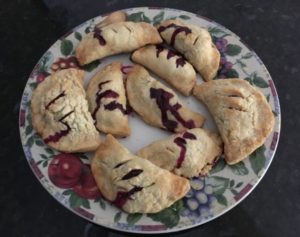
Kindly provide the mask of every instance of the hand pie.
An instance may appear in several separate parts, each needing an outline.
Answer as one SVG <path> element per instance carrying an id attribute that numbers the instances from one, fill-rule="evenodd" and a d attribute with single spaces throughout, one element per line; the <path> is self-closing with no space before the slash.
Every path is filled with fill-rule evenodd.
<path id="1" fill-rule="evenodd" d="M 209 171 L 222 152 L 222 142 L 220 137 L 216 134 L 200 128 L 194 128 L 179 134 L 175 134 L 166 139 L 156 141 L 138 151 L 137 155 L 150 161 L 154 164 L 164 169 L 174 172 L 175 174 L 190 178 L 199 176 L 199 175 L 207 175 Z"/>
<path id="2" fill-rule="evenodd" d="M 177 176 L 166 170 L 159 168 L 147 160 L 139 157 L 132 154 L 111 135 L 107 135 L 106 141 L 101 144 L 97 150 L 95 155 L 91 163 L 92 173 L 101 192 L 104 197 L 120 208 L 129 213 L 156 213 L 168 207 L 186 195 L 190 188 L 189 181 L 183 177 Z"/>
<path id="3" fill-rule="evenodd" d="M 264 143 L 266 139 L 272 131 L 274 124 L 274 118 L 270 106 L 261 92 L 244 80 L 240 79 L 219 79 L 195 86 L 193 93 L 199 99 L 205 103 L 212 114 L 217 125 L 224 143 L 224 147 L 225 159 L 229 165 L 237 163 L 245 158 Z"/>
<path id="4" fill-rule="evenodd" d="M 170 89 L 150 76 L 148 72 L 142 66 L 135 65 L 130 71 L 127 77 L 126 87 L 129 103 L 134 110 L 142 117 L 144 121 L 153 126 L 159 127 L 174 132 L 181 132 L 191 128 L 200 127 L 203 125 L 205 118 L 201 115 L 192 111 L 181 103 L 175 93 Z"/>
<path id="5" fill-rule="evenodd" d="M 187 60 L 193 65 L 203 78 L 206 81 L 212 80 L 216 76 L 219 66 L 220 58 L 220 54 L 219 52 L 213 43 L 210 35 L 208 31 L 204 28 L 189 24 L 185 24 L 179 20 L 166 20 L 159 26 L 158 30 L 164 40 L 184 55 Z"/>
<path id="6" fill-rule="evenodd" d="M 180 92 L 186 96 L 190 95 L 194 86 L 196 82 L 196 74 L 194 69 L 191 64 L 186 61 L 183 57 L 177 54 L 172 50 L 165 48 L 161 45 L 150 45 L 139 49 L 134 52 L 131 57 L 133 61 L 140 64 L 144 66 L 155 73 L 170 84 Z"/>
<path id="7" fill-rule="evenodd" d="M 121 71 L 122 64 L 115 62 L 108 65 L 100 71 L 91 79 L 87 88 L 87 96 L 90 110 L 96 126 L 100 131 L 118 136 L 127 137 L 130 133 L 130 129 L 128 123 L 128 119 L 126 105 L 126 101 L 125 90 L 123 80 L 123 75 Z"/>
<path id="8" fill-rule="evenodd" d="M 94 126 L 92 118 L 88 110 L 88 104 L 85 98 L 86 96 L 83 86 L 84 71 L 73 69 L 66 69 L 54 73 L 48 77 L 41 83 L 38 86 L 32 95 L 31 103 L 32 115 L 32 120 L 33 126 L 40 135 L 46 144 L 58 150 L 66 152 L 78 152 L 93 151 L 99 146 L 100 142 L 99 134 Z"/>
<path id="9" fill-rule="evenodd" d="M 136 23 L 132 22 L 117 22 L 108 25 L 102 28 L 95 27 L 94 31 L 89 33 L 83 38 L 79 44 L 76 49 L 76 56 L 78 60 L 81 65 L 87 64 L 97 59 L 101 59 L 107 56 L 128 52 L 134 51 L 135 49 L 139 48 L 148 44 L 157 44 L 163 42 L 159 34 L 156 29 L 151 25 L 147 23 L 143 22 Z"/>

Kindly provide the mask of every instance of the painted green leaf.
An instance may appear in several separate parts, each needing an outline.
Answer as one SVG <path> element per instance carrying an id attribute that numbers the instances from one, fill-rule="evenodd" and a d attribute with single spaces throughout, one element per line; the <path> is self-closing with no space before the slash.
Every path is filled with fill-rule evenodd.
<path id="1" fill-rule="evenodd" d="M 153 220 L 156 221 L 163 223 L 166 227 L 171 228 L 177 225 L 179 221 L 180 217 L 180 212 L 182 211 L 183 203 L 182 205 L 182 200 L 180 200 L 178 201 L 168 208 L 165 209 L 157 213 L 151 214 L 146 215 Z"/>
<path id="2" fill-rule="evenodd" d="M 230 182 L 229 186 L 232 187 L 234 186 L 235 182 L 234 180 L 230 180 Z"/>
<path id="3" fill-rule="evenodd" d="M 27 140 L 27 146 L 32 147 L 33 143 L 34 145 L 34 140 L 32 136 Z"/>
<path id="4" fill-rule="evenodd" d="M 242 60 L 238 59 L 235 61 L 239 64 L 237 65 L 241 65 L 239 66 L 243 68 L 247 67 L 247 66 Z"/>
<path id="5" fill-rule="evenodd" d="M 248 81 L 252 86 L 253 84 L 252 79 L 250 77 L 246 77 L 244 80 Z"/>
<path id="6" fill-rule="evenodd" d="M 189 16 L 185 15 L 181 15 L 178 17 L 184 20 L 189 20 L 191 18 Z"/>
<path id="7" fill-rule="evenodd" d="M 233 69 L 229 69 L 226 74 L 227 78 L 239 78 L 239 76 L 238 72 L 234 69 L 232 68 Z"/>
<path id="8" fill-rule="evenodd" d="M 44 169 L 46 166 L 47 168 L 48 163 L 48 162 L 49 161 L 45 160 L 42 165 Z"/>
<path id="9" fill-rule="evenodd" d="M 53 150 L 49 148 L 45 148 L 45 151 L 50 154 L 54 154 L 54 151 Z"/>
<path id="10" fill-rule="evenodd" d="M 61 53 L 65 56 L 66 56 L 70 55 L 73 49 L 73 45 L 72 41 L 64 39 L 61 41 L 61 45 L 60 47 Z"/>
<path id="11" fill-rule="evenodd" d="M 54 58 L 53 54 L 51 54 L 53 53 L 49 51 L 45 53 L 40 62 L 41 62 L 40 66 L 39 71 L 47 71 L 48 67 L 51 65 L 52 65 Z"/>
<path id="12" fill-rule="evenodd" d="M 212 185 L 214 189 L 214 193 L 217 195 L 223 194 L 228 187 L 229 183 L 229 179 L 227 178 L 216 176 L 211 176 L 209 177 L 208 178 L 208 182 Z"/>
<path id="13" fill-rule="evenodd" d="M 75 32 L 74 35 L 75 38 L 79 41 L 83 40 L 82 39 L 82 37 L 80 33 L 79 32 Z"/>
<path id="14" fill-rule="evenodd" d="M 266 160 L 266 158 L 264 154 L 265 150 L 265 146 L 263 145 L 253 152 L 250 156 L 250 163 L 253 170 L 256 174 L 257 176 L 263 168 L 264 168 Z"/>
<path id="15" fill-rule="evenodd" d="M 210 172 L 210 174 L 213 174 L 219 172 L 225 168 L 226 164 L 224 160 L 225 159 L 222 159 L 218 161 L 218 162 L 213 168 Z"/>
<path id="16" fill-rule="evenodd" d="M 210 34 L 218 37 L 222 37 L 220 36 L 225 37 L 226 35 L 230 35 L 228 34 L 224 31 L 221 29 L 217 27 L 209 27 L 208 30 Z"/>
<path id="17" fill-rule="evenodd" d="M 240 188 L 243 184 L 243 182 L 238 182 L 240 183 L 237 183 L 235 187 L 238 188 Z"/>
<path id="18" fill-rule="evenodd" d="M 270 94 L 266 95 L 266 99 L 269 103 L 270 98 Z"/>
<path id="19" fill-rule="evenodd" d="M 62 191 L 64 192 L 61 194 L 66 195 L 68 196 L 72 194 L 74 192 L 70 189 L 68 190 Z"/>
<path id="20" fill-rule="evenodd" d="M 147 23 L 151 23 L 150 17 L 149 19 L 145 14 L 143 14 L 142 21 L 143 21 Z"/>
<path id="21" fill-rule="evenodd" d="M 242 56 L 243 59 L 248 59 L 252 57 L 253 56 L 252 52 L 249 52 Z"/>
<path id="22" fill-rule="evenodd" d="M 43 141 L 39 140 L 35 140 L 35 144 L 38 146 L 44 146 L 44 145 Z"/>
<path id="23" fill-rule="evenodd" d="M 238 55 L 241 51 L 242 49 L 239 45 L 233 44 L 229 44 L 227 45 L 226 54 L 230 56 L 234 56 Z"/>
<path id="24" fill-rule="evenodd" d="M 134 224 L 140 220 L 143 215 L 142 213 L 134 213 L 132 214 L 128 214 L 126 219 L 129 226 L 133 226 Z"/>
<path id="25" fill-rule="evenodd" d="M 114 217 L 114 221 L 115 223 L 119 222 L 119 221 L 121 218 L 122 213 L 121 212 L 117 212 Z"/>
<path id="26" fill-rule="evenodd" d="M 247 175 L 249 172 L 247 168 L 244 163 L 245 162 L 240 161 L 242 162 L 236 163 L 238 164 L 228 166 L 234 174 L 239 175 Z"/>
<path id="27" fill-rule="evenodd" d="M 233 195 L 237 195 L 239 193 L 234 189 L 230 189 L 230 191 L 231 191 Z"/>
<path id="28" fill-rule="evenodd" d="M 31 135 L 31 133 L 33 130 L 33 128 L 31 124 L 30 124 L 26 127 L 25 132 L 25 134 L 27 137 L 30 133 Z"/>
<path id="29" fill-rule="evenodd" d="M 276 118 L 278 115 L 273 109 L 272 111 L 273 114 Z"/>
<path id="30" fill-rule="evenodd" d="M 263 88 L 268 88 L 269 86 L 267 82 L 261 77 L 259 77 L 255 75 L 253 79 L 253 84 L 258 87 Z"/>
<path id="31" fill-rule="evenodd" d="M 96 60 L 96 61 L 90 63 L 83 66 L 84 70 L 88 71 L 89 72 L 93 71 L 96 67 L 97 69 L 97 67 L 100 63 L 100 60 Z"/>
<path id="32" fill-rule="evenodd" d="M 162 10 L 161 12 L 156 15 L 157 16 L 154 16 L 153 20 L 153 24 L 156 25 L 161 23 L 161 22 L 164 18 L 164 13 Z"/>
<path id="33" fill-rule="evenodd" d="M 48 158 L 45 154 L 40 154 L 41 158 L 45 160 L 49 159 Z"/>
<path id="34" fill-rule="evenodd" d="M 100 198 L 99 197 L 99 202 L 100 206 L 104 211 L 106 208 L 105 202 Z"/>
<path id="35" fill-rule="evenodd" d="M 82 201 L 82 206 L 86 208 L 86 209 L 90 209 L 90 205 L 88 200 L 83 198 L 80 199 L 82 199 L 81 203 Z"/>
<path id="36" fill-rule="evenodd" d="M 41 160 L 35 163 L 38 165 L 41 164 L 43 161 L 44 160 Z"/>
<path id="37" fill-rule="evenodd" d="M 82 205 L 82 201 L 83 199 L 81 198 L 73 192 L 72 192 L 69 199 L 70 207 L 73 209 L 80 207 Z"/>
<path id="38" fill-rule="evenodd" d="M 86 26 L 85 33 L 87 34 L 91 32 L 91 27 L 89 25 L 87 28 Z"/>
<path id="39" fill-rule="evenodd" d="M 215 196 L 218 202 L 219 203 L 225 206 L 227 206 L 227 201 L 226 197 L 222 194 L 217 195 Z"/>
<path id="40" fill-rule="evenodd" d="M 142 16 L 145 14 L 142 12 L 136 12 L 138 13 L 133 13 L 129 15 L 128 14 L 127 20 L 129 21 L 138 22 L 142 21 Z"/>

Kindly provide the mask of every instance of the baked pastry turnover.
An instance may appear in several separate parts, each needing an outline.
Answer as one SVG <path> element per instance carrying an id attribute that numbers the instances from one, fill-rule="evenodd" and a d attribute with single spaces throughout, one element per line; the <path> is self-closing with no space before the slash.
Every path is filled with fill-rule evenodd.
<path id="1" fill-rule="evenodd" d="M 186 96 L 190 95 L 194 86 L 196 82 L 196 74 L 193 66 L 189 63 L 181 56 L 172 50 L 166 48 L 161 45 L 150 45 L 139 49 L 134 52 L 131 57 L 133 61 L 142 65 L 152 71 L 167 82 L 184 95 Z"/>
<path id="2" fill-rule="evenodd" d="M 147 160 L 139 157 L 132 154 L 111 135 L 107 135 L 106 139 L 98 148 L 95 155 L 92 160 L 91 165 L 93 175 L 102 194 L 105 198 L 120 208 L 129 213 L 153 213 L 158 212 L 168 207 L 181 198 L 189 191 L 190 187 L 189 181 L 183 177 L 177 176 L 166 170 L 159 168 Z"/>
<path id="3" fill-rule="evenodd" d="M 158 30 L 164 40 L 170 45 L 183 54 L 186 59 L 193 65 L 200 74 L 205 81 L 211 80 L 216 76 L 219 66 L 220 58 L 220 54 L 219 52 L 213 43 L 211 37 L 209 33 L 206 29 L 190 24 L 184 23 L 179 20 L 166 20 L 159 26 Z"/>
<path id="4" fill-rule="evenodd" d="M 175 174 L 190 178 L 199 176 L 200 175 L 207 175 L 209 171 L 222 153 L 222 142 L 220 137 L 216 134 L 200 128 L 194 128 L 178 134 L 175 134 L 166 139 L 156 141 L 138 151 L 137 155 L 141 157 L 145 158 L 160 167 L 166 169 L 175 173 Z"/>
<path id="5" fill-rule="evenodd" d="M 114 62 L 105 67 L 96 74 L 90 81 L 87 88 L 87 96 L 90 110 L 96 126 L 100 131 L 118 136 L 127 137 L 130 133 L 130 129 L 128 123 L 127 109 L 126 100 L 125 90 L 123 80 L 123 75 L 121 71 L 122 63 Z"/>
<path id="6" fill-rule="evenodd" d="M 198 113 L 192 111 L 181 103 L 174 91 L 165 86 L 161 83 L 150 76 L 146 69 L 136 64 L 130 71 L 127 77 L 126 87 L 129 103 L 134 110 L 141 116 L 144 121 L 153 126 L 159 127 L 174 132 L 181 132 L 191 128 L 200 127 L 202 126 L 205 120 L 203 116 Z"/>
<path id="7" fill-rule="evenodd" d="M 193 92 L 196 97 L 205 103 L 213 116 L 219 130 L 224 143 L 224 147 L 225 159 L 229 165 L 237 163 L 245 158 L 265 142 L 266 139 L 272 131 L 274 124 L 274 117 L 270 106 L 262 93 L 246 81 L 241 79 L 219 79 L 198 85 L 195 87 Z"/>
<path id="8" fill-rule="evenodd" d="M 100 137 L 93 123 L 93 120 L 88 110 L 88 104 L 85 98 L 86 96 L 83 86 L 84 71 L 75 69 L 66 69 L 56 72 L 49 76 L 41 83 L 38 86 L 32 95 L 31 103 L 32 115 L 32 122 L 33 126 L 40 135 L 46 144 L 58 150 L 66 152 L 79 152 L 92 151 L 96 149 L 100 143 Z"/>
<path id="9" fill-rule="evenodd" d="M 118 22 L 107 25 L 101 28 L 95 27 L 93 32 L 88 33 L 80 42 L 76 49 L 76 56 L 78 60 L 81 65 L 87 64 L 95 60 L 103 58 L 107 56 L 113 55 L 121 53 L 130 52 L 148 44 L 157 44 L 162 42 L 161 38 L 155 27 L 147 23 L 143 22 L 136 23 L 134 22 Z"/>

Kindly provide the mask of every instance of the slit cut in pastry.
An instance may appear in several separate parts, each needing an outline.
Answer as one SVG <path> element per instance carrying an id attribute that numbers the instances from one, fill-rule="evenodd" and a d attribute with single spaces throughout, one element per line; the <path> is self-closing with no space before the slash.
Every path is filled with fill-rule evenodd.
<path id="1" fill-rule="evenodd" d="M 274 124 L 274 117 L 271 108 L 263 94 L 259 90 L 252 86 L 247 81 L 240 79 L 219 79 L 195 86 L 193 93 L 199 99 L 206 104 L 216 123 L 224 143 L 224 147 L 225 159 L 229 165 L 237 163 L 245 158 L 264 143 L 266 139 L 272 131 Z"/>
<path id="2" fill-rule="evenodd" d="M 222 153 L 222 140 L 218 135 L 209 131 L 199 128 L 194 128 L 179 134 L 175 134 L 166 139 L 156 141 L 138 151 L 137 155 L 150 161 L 154 164 L 162 168 L 173 172 L 176 174 L 189 178 L 207 175 Z"/>
<path id="3" fill-rule="evenodd" d="M 166 20 L 159 26 L 158 30 L 164 40 L 170 45 L 183 54 L 186 59 L 193 65 L 200 74 L 205 81 L 212 80 L 216 75 L 219 67 L 220 59 L 220 54 L 216 47 L 213 43 L 211 37 L 209 33 L 206 29 L 190 24 L 186 24 L 179 20 Z"/>
<path id="4" fill-rule="evenodd" d="M 130 71 L 127 77 L 126 87 L 129 103 L 134 110 L 141 116 L 144 121 L 151 125 L 168 130 L 172 132 L 181 132 L 191 128 L 200 127 L 203 125 L 205 118 L 198 113 L 194 112 L 182 104 L 179 100 L 175 92 L 150 76 L 146 69 L 136 64 Z"/>
<path id="5" fill-rule="evenodd" d="M 121 70 L 122 66 L 120 62 L 113 62 L 105 67 L 101 70 L 91 79 L 87 88 L 87 96 L 90 110 L 96 126 L 99 130 L 105 133 L 109 133 L 118 136 L 125 137 L 130 134 L 130 129 L 128 123 L 128 116 L 127 105 L 124 85 L 123 80 L 123 75 Z"/>
<path id="6" fill-rule="evenodd" d="M 111 135 L 107 135 L 106 139 L 98 148 L 95 155 L 92 160 L 91 165 L 93 175 L 102 194 L 106 199 L 125 211 L 129 213 L 156 213 L 168 207 L 186 195 L 190 188 L 189 181 L 183 177 L 177 176 L 166 170 L 159 168 L 147 160 L 139 157 L 132 154 Z"/>
<path id="7" fill-rule="evenodd" d="M 133 61 L 142 65 L 152 71 L 167 82 L 184 95 L 186 96 L 190 95 L 194 86 L 196 82 L 196 74 L 193 66 L 189 63 L 181 56 L 172 50 L 166 48 L 161 45 L 150 45 L 139 49 L 134 52 L 131 57 Z"/>
<path id="8" fill-rule="evenodd" d="M 76 49 L 76 56 L 81 66 L 98 59 L 104 58 L 104 57 L 121 53 L 131 52 L 135 50 L 148 44 L 157 44 L 162 42 L 161 38 L 155 27 L 147 23 L 143 22 L 136 23 L 134 22 L 118 22 L 107 25 L 101 28 L 95 27 L 93 31 L 89 33 L 83 38 L 79 44 Z"/>
<path id="9" fill-rule="evenodd" d="M 48 76 L 42 83 L 41 82 L 33 93 L 31 101 L 32 117 L 32 122 L 33 126 L 40 135 L 46 144 L 58 150 L 66 152 L 82 152 L 95 150 L 100 145 L 100 137 L 93 123 L 93 120 L 88 110 L 88 103 L 85 98 L 86 94 L 83 85 L 84 71 L 75 69 L 65 69 Z"/>

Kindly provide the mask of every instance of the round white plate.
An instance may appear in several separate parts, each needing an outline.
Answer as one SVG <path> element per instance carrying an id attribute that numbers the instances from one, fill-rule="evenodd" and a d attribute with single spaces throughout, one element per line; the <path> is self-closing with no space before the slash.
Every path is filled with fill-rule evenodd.
<path id="1" fill-rule="evenodd" d="M 55 42 L 42 57 L 33 70 L 26 85 L 21 102 L 19 127 L 23 148 L 30 167 L 46 190 L 61 204 L 78 215 L 92 222 L 106 227 L 128 232 L 149 233 L 160 233 L 173 232 L 194 227 L 209 221 L 225 213 L 235 206 L 250 193 L 263 177 L 272 161 L 277 147 L 280 129 L 280 105 L 274 84 L 266 68 L 258 57 L 237 35 L 215 22 L 196 14 L 174 9 L 142 7 L 122 10 L 129 14 L 129 19 L 133 21 L 144 21 L 155 24 L 169 18 L 178 18 L 189 23 L 208 28 L 222 56 L 222 66 L 218 77 L 237 77 L 247 80 L 263 92 L 272 107 L 276 120 L 274 129 L 263 146 L 259 148 L 244 161 L 232 166 L 227 165 L 221 159 L 207 177 L 191 180 L 191 190 L 187 196 L 170 207 L 156 214 L 147 215 L 137 214 L 127 214 L 100 198 L 94 200 L 85 198 L 73 188 L 67 189 L 62 189 L 54 185 L 48 177 L 48 166 L 52 159 L 59 153 L 45 145 L 40 137 L 32 127 L 30 105 L 31 93 L 42 80 L 49 74 L 53 73 L 55 67 L 65 68 L 77 65 L 74 55 L 74 49 L 84 35 L 92 29 L 104 17 L 100 16 L 89 20 L 77 27 Z M 130 117 L 131 137 L 118 140 L 133 152 L 155 140 L 167 137 L 171 133 L 146 125 L 137 114 L 131 113 Z M 100 69 L 115 60 L 121 61 L 125 65 L 132 65 L 128 54 L 108 57 L 84 67 L 86 72 L 85 84 Z M 217 131 L 215 125 L 206 108 L 192 96 L 187 98 L 179 95 L 182 100 L 192 109 L 208 117 L 204 127 Z M 89 163 L 88 157 L 93 154 L 75 154 L 85 163 Z M 202 83 L 200 75 L 197 83 Z"/>

